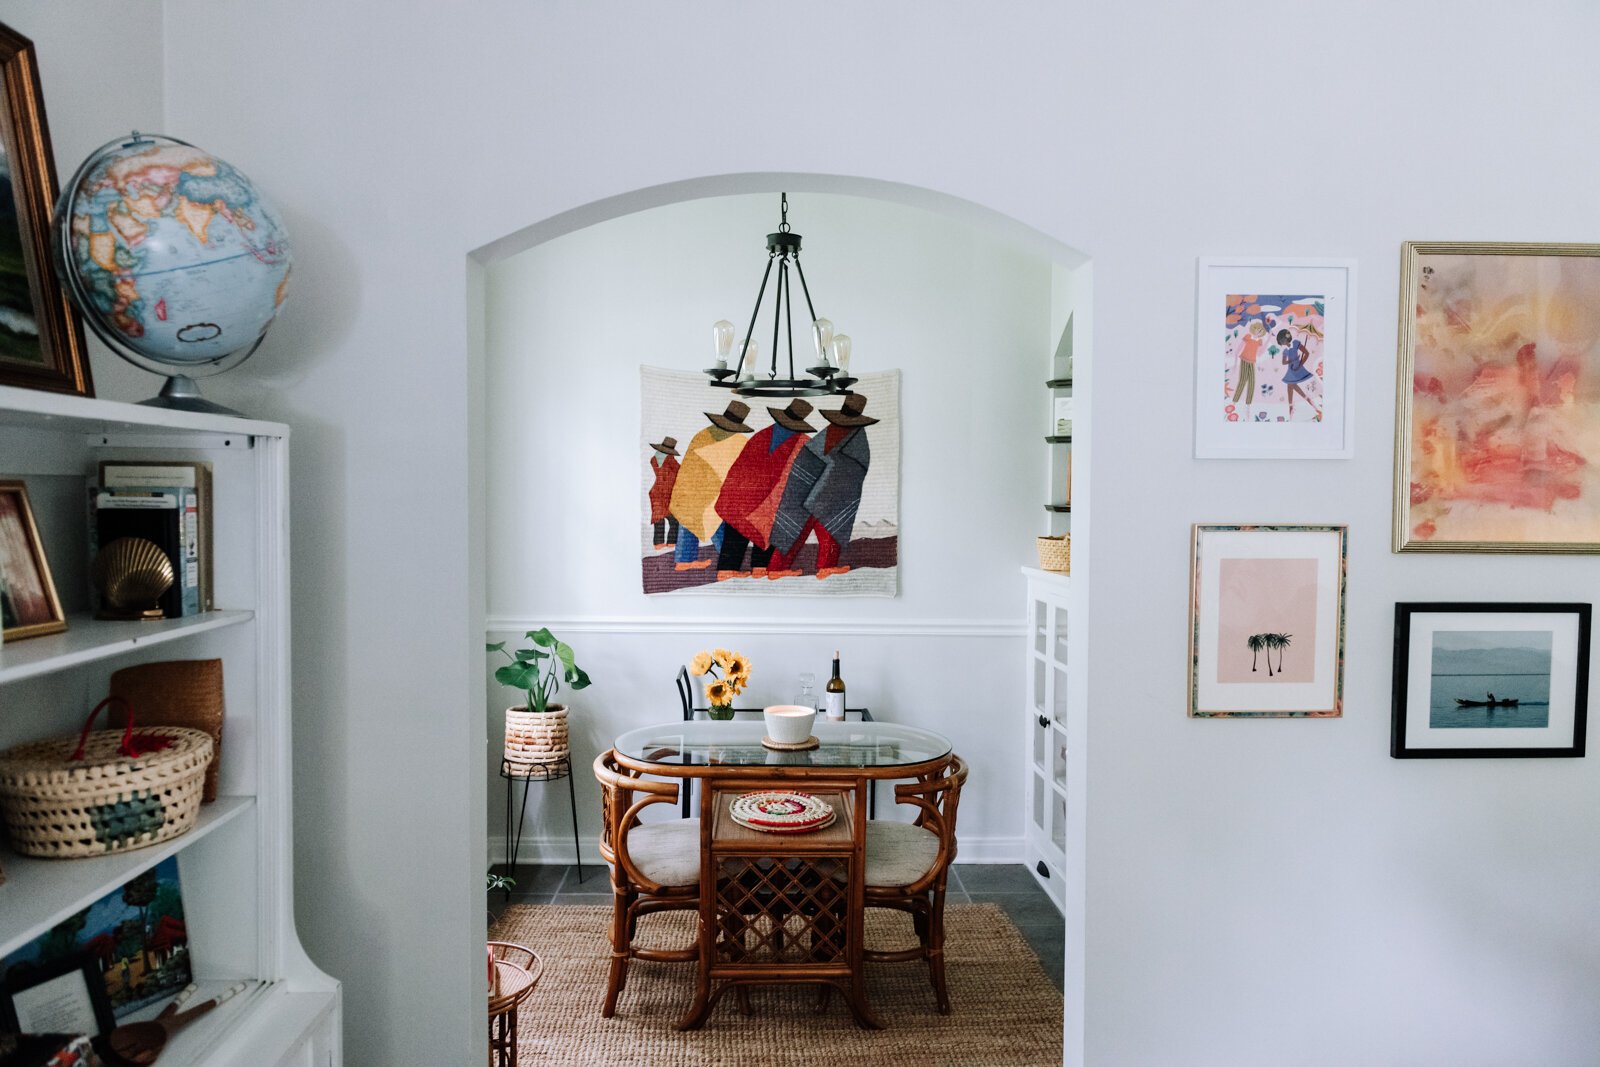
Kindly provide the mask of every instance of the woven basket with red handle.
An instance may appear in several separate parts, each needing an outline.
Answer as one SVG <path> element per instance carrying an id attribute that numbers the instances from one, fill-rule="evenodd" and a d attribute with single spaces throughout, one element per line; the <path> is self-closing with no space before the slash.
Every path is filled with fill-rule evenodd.
<path id="1" fill-rule="evenodd" d="M 77 858 L 131 850 L 158 844 L 194 828 L 213 742 L 204 731 L 170 726 L 134 728 L 132 707 L 114 696 L 95 706 L 80 735 L 24 744 L 0 753 L 0 809 L 13 849 L 22 854 L 45 858 Z M 91 731 L 99 711 L 114 702 L 127 708 L 127 725 L 121 730 Z"/>

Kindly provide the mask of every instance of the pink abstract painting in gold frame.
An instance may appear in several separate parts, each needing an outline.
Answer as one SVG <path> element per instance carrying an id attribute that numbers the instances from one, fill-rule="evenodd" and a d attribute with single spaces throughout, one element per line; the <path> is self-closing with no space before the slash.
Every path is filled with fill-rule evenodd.
<path id="1" fill-rule="evenodd" d="M 1600 553 L 1600 246 L 1439 243 L 1408 242 L 1403 246 L 1394 543 L 1395 551 Z"/>

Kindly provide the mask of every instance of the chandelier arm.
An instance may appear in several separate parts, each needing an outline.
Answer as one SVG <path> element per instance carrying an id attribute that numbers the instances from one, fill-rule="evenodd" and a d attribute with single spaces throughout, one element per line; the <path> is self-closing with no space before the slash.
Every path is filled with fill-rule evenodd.
<path id="1" fill-rule="evenodd" d="M 796 378 L 794 363 L 792 308 L 791 304 L 792 292 L 792 282 L 788 282 L 787 271 L 787 261 L 784 266 L 784 275 L 785 283 L 781 293 L 784 304 L 784 312 L 787 328 L 788 364 L 788 373 L 791 380 Z"/>
<path id="2" fill-rule="evenodd" d="M 801 281 L 803 294 L 805 298 L 807 309 L 810 314 L 811 321 L 815 322 L 817 318 L 811 299 L 799 255 L 798 250 L 793 257 L 795 268 Z"/>
<path id="3" fill-rule="evenodd" d="M 775 254 L 769 253 L 769 260 L 765 270 L 743 343 L 739 351 L 739 365 L 742 370 L 745 357 L 750 342 L 765 290 L 770 275 Z M 739 378 L 736 373 L 735 378 Z"/>
<path id="4" fill-rule="evenodd" d="M 776 379 L 777 368 L 779 330 L 782 308 L 782 298 L 787 276 L 787 256 L 779 256 L 779 276 L 775 292 L 772 347 L 769 378 Z"/>

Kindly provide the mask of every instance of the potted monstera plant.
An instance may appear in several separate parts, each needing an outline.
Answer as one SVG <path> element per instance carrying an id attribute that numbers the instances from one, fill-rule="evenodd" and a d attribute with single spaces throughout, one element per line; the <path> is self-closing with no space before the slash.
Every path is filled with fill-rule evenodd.
<path id="1" fill-rule="evenodd" d="M 526 697 L 525 704 L 506 709 L 504 758 L 512 767 L 512 773 L 526 774 L 539 765 L 558 763 L 570 758 L 567 706 L 552 701 L 564 682 L 572 690 L 581 690 L 591 685 L 591 678 L 576 665 L 573 648 L 555 637 L 547 627 L 525 633 L 528 646 L 513 651 L 507 650 L 505 641 L 487 644 L 486 651 L 502 653 L 510 661 L 496 670 L 495 679 L 502 684 L 522 691 Z"/>

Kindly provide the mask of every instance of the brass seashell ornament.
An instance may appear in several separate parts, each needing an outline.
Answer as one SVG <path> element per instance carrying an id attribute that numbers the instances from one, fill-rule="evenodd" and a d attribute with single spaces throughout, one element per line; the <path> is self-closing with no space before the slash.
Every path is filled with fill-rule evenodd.
<path id="1" fill-rule="evenodd" d="M 158 600 L 175 583 L 175 571 L 171 559 L 159 545 L 144 538 L 122 537 L 103 547 L 91 566 L 91 577 L 101 596 L 103 605 L 96 618 L 115 620 L 158 620 L 165 617 Z"/>

